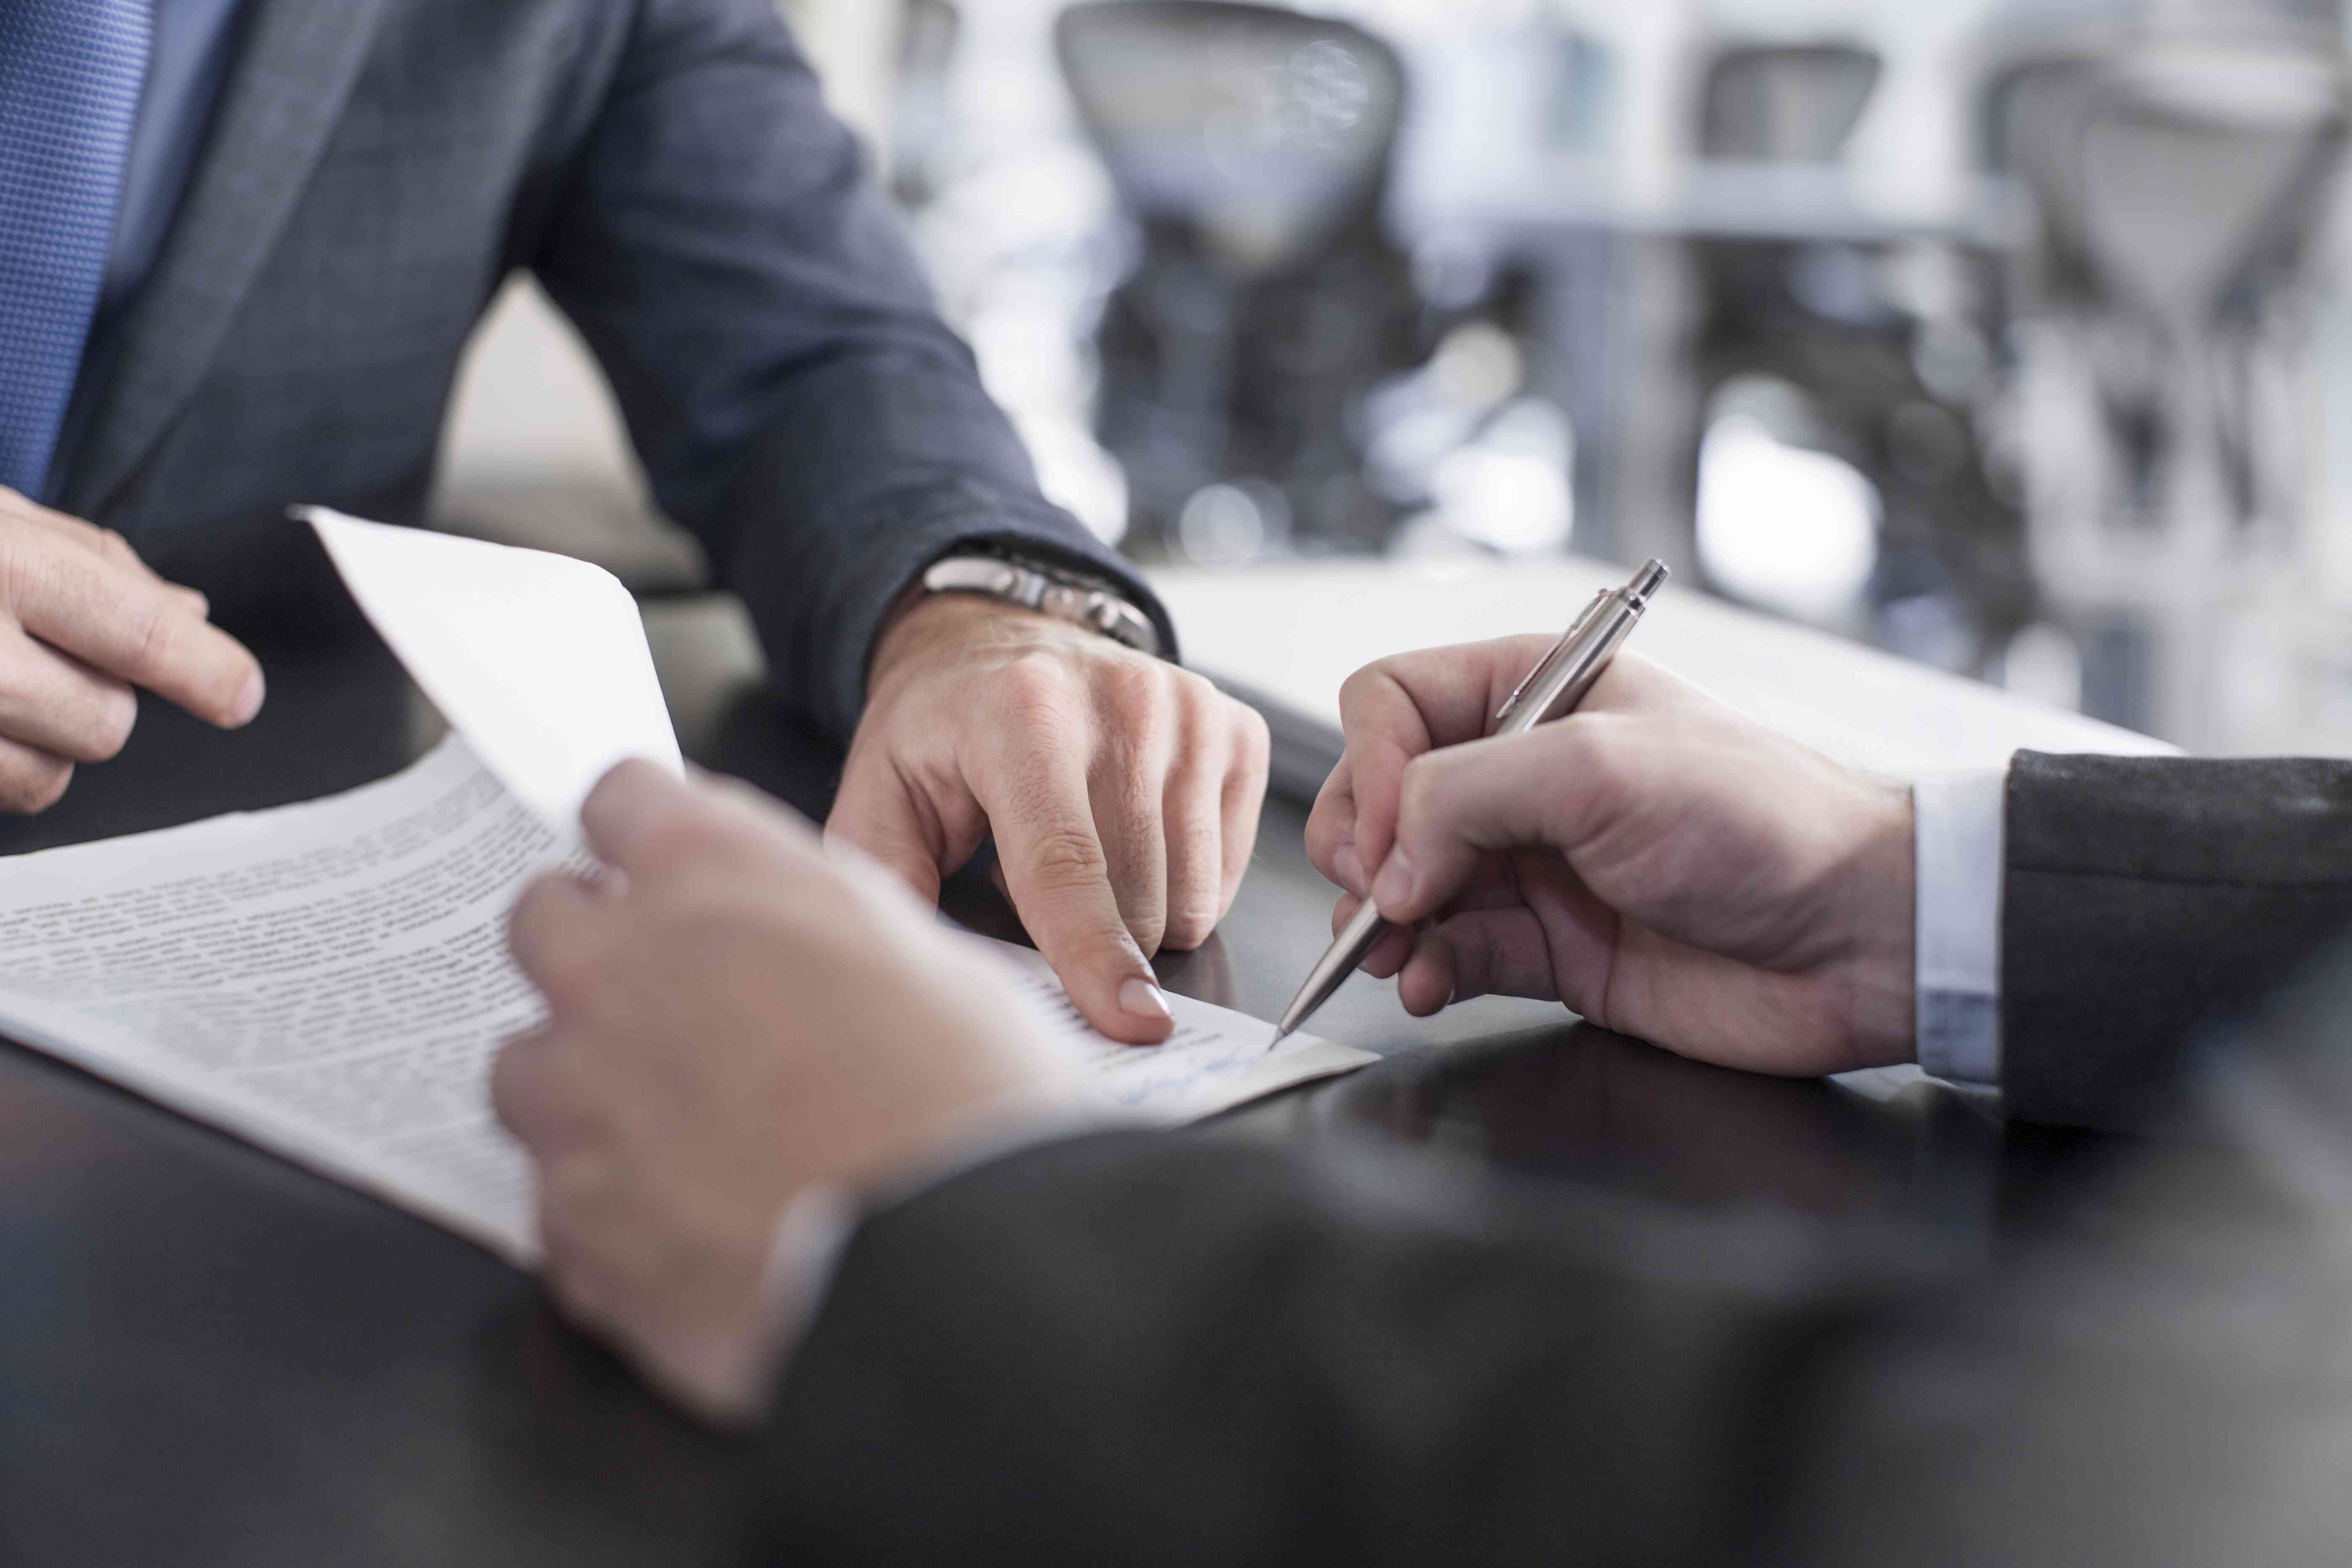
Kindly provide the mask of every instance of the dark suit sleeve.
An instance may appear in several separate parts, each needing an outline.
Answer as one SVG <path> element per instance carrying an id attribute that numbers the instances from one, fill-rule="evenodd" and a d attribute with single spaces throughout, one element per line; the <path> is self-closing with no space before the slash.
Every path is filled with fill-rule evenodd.
<path id="1" fill-rule="evenodd" d="M 848 734 L 863 707 L 866 660 L 882 614 L 925 563 L 961 542 L 1002 539 L 1115 578 L 1171 633 L 1147 588 L 1072 519 L 1040 498 L 1025 452 L 981 387 L 970 353 L 938 319 L 908 246 L 865 177 L 858 146 L 835 118 L 768 0 L 642 0 L 625 57 L 531 262 L 551 295 L 577 323 L 608 373 L 662 507 L 701 537 L 723 579 L 751 607 L 783 694 L 838 737 Z"/>
<path id="2" fill-rule="evenodd" d="M 2342 1510 L 2315 1476 L 2342 1413 L 2315 1366 L 2341 1338 L 2341 1271 L 2314 1266 L 2324 1216 L 2260 1179 L 2214 1181 L 2211 1151 L 2152 1146 L 2153 1163 L 2102 1186 L 2097 1230 L 2019 1245 L 1992 1270 L 1943 1247 L 1907 1253 L 1757 1209 L 1704 1217 L 1549 1185 L 1540 1198 L 1374 1155 L 1242 1148 L 1194 1137 L 1106 1137 L 1039 1149 L 979 1170 L 868 1220 L 852 1241 L 825 1306 L 786 1374 L 751 1479 L 759 1500 L 745 1562 L 898 1564 L 1535 1564 L 2139 1568 L 2341 1560 Z M 2342 1091 L 2340 1052 L 2313 1088 Z M 2320 1017 L 2341 1020 L 2340 978 Z"/>
<path id="3" fill-rule="evenodd" d="M 2002 1091 L 2010 1114 L 2024 1120 L 2090 1127 L 2129 1126 L 2152 1111 L 2173 1087 L 2184 1054 L 2203 1026 L 2266 989 L 2352 920 L 2352 763 L 2315 760 L 2189 760 L 2025 754 L 2013 762 L 2007 789 L 2001 930 Z"/>
<path id="4" fill-rule="evenodd" d="M 1181 1136 L 1089 1139 L 1031 1152 L 974 1173 L 867 1221 L 855 1237 L 819 1319 L 784 1377 L 764 1457 L 755 1563 L 1718 1563 L 1756 1533 L 1804 1399 L 1813 1356 L 1845 1320 L 1827 1297 L 1799 1289 L 1812 1262 L 1769 1233 L 1650 1216 L 1636 1228 L 1602 1204 L 1516 1212 L 1493 1192 L 1395 1162 L 1363 1166 Z"/>

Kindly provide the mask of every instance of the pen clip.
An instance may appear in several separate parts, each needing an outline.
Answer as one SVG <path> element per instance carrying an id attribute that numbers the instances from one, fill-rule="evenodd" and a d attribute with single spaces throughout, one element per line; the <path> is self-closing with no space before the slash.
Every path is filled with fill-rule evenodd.
<path id="1" fill-rule="evenodd" d="M 1583 632 L 1615 591 L 1604 589 L 1598 592 L 1591 603 L 1580 612 L 1563 635 L 1527 674 L 1496 714 L 1493 721 L 1497 727 L 1508 723 L 1529 691 L 1543 675 Z"/>

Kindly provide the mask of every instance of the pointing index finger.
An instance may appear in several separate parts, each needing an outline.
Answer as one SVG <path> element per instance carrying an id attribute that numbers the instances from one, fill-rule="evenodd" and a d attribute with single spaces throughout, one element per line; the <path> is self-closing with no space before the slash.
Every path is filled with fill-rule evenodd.
<path id="1" fill-rule="evenodd" d="M 996 837 L 1000 862 L 1015 910 L 1084 1016 L 1100 1032 L 1128 1043 L 1144 1044 L 1164 1039 L 1173 1027 L 1173 1016 L 1124 919 L 1110 882 L 1108 858 L 1096 828 L 1082 761 L 1066 739 L 1049 733 L 1023 747 L 997 780 L 973 782 Z"/>

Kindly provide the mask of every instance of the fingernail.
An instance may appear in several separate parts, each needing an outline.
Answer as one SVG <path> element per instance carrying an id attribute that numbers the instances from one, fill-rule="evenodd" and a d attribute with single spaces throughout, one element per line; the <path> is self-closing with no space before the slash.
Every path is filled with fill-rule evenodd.
<path id="1" fill-rule="evenodd" d="M 1384 865 L 1373 890 L 1373 901 L 1385 912 L 1391 908 L 1406 904 L 1412 899 L 1417 880 L 1417 871 L 1405 853 L 1399 848 L 1392 851 Z"/>
<path id="2" fill-rule="evenodd" d="M 1334 853 L 1333 865 L 1340 886 L 1360 897 L 1366 891 L 1366 880 L 1360 857 L 1353 843 L 1349 842 L 1339 847 Z"/>
<path id="3" fill-rule="evenodd" d="M 266 694 L 266 682 L 260 671 L 257 669 L 248 678 L 232 706 L 231 724 L 240 727 L 251 721 L 262 708 Z"/>
<path id="4" fill-rule="evenodd" d="M 1173 1022 L 1172 1010 L 1163 992 L 1153 983 L 1139 977 L 1127 980 L 1119 989 L 1118 999 L 1123 1010 L 1135 1016 L 1151 1018 L 1165 1022 Z"/>

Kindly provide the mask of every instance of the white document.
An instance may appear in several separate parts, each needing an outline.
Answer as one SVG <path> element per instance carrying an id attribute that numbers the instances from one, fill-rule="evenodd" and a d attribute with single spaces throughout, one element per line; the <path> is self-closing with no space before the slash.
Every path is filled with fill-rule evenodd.
<path id="1" fill-rule="evenodd" d="M 499 1041 L 534 1025 L 543 1009 L 507 954 L 503 920 L 526 879 L 565 858 L 562 840 L 452 736 L 423 762 L 388 780 L 311 803 L 26 856 L 0 864 L 0 1031 L 450 1227 L 520 1263 L 535 1256 L 530 1176 L 519 1150 L 494 1123 L 487 1099 L 487 1067 Z"/>
<path id="2" fill-rule="evenodd" d="M 680 772 L 683 765 L 635 602 L 616 578 L 593 564 L 559 555 L 349 518 L 323 508 L 297 509 L 318 533 L 363 612 L 442 714 L 513 794 L 566 837 L 575 834 L 581 803 L 604 773 L 622 760 L 643 757 Z"/>
<path id="3" fill-rule="evenodd" d="M 543 1007 L 508 954 L 504 921 L 525 881 L 569 858 L 569 845 L 453 734 L 425 760 L 393 778 L 320 801 L 0 861 L 0 1031 L 457 1231 L 522 1266 L 537 1258 L 530 1167 L 489 1110 L 487 1072 L 500 1042 L 541 1020 Z M 1267 1055 L 1268 1024 L 1178 997 L 1178 1036 L 1158 1048 L 1120 1046 L 1083 1025 L 1042 960 L 1029 951 L 974 937 L 1000 955 L 1009 980 L 1044 1007 L 1038 1016 L 1076 1047 L 1100 1099 L 1118 1116 L 1168 1124 L 1199 1118 L 1288 1085 L 1348 1070 L 1374 1058 L 1302 1036 Z"/>
<path id="4" fill-rule="evenodd" d="M 1372 1054 L 1299 1033 L 1269 1052 L 1273 1025 L 1171 993 L 1168 998 L 1177 1024 L 1173 1035 L 1156 1047 L 1137 1047 L 1109 1039 L 1087 1024 L 1044 958 L 1032 950 L 974 936 L 992 951 L 1017 989 L 1039 1007 L 1053 1027 L 1077 1048 L 1097 1101 L 1123 1118 L 1171 1125 L 1190 1121 L 1297 1084 L 1349 1072 L 1379 1059 Z"/>

